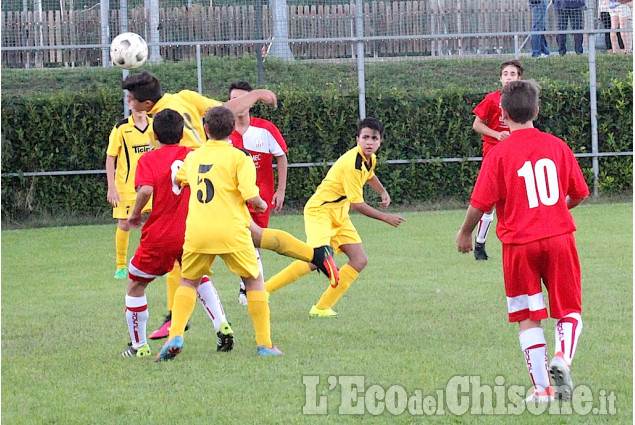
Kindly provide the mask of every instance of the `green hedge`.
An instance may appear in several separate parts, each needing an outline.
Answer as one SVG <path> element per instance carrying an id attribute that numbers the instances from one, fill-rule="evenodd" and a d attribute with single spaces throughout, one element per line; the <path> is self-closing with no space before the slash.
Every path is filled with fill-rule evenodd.
<path id="1" fill-rule="evenodd" d="M 455 93 L 410 99 L 400 93 L 389 91 L 367 99 L 367 115 L 380 118 L 386 127 L 377 173 L 388 189 L 394 202 L 400 204 L 416 203 L 449 198 L 464 200 L 468 198 L 480 166 L 479 162 L 407 164 L 399 165 L 380 164 L 389 159 L 406 159 L 481 156 L 481 139 L 471 128 L 473 118 L 472 109 L 486 93 Z M 109 132 L 121 113 L 121 92 L 117 88 L 110 91 L 100 89 L 89 93 L 66 94 L 60 93 L 43 96 L 2 98 L 2 173 L 14 172 L 103 169 Z M 279 108 L 275 110 L 265 105 L 256 105 L 253 115 L 270 119 L 278 126 L 288 142 L 290 163 L 333 161 L 354 144 L 354 134 L 358 115 L 357 94 L 340 94 L 334 90 L 328 93 L 296 92 L 279 92 Z M 106 201 L 106 180 L 104 174 L 91 175 L 42 177 L 2 177 L 2 220 L 21 220 L 31 215 L 88 214 L 107 214 L 110 208 Z M 542 93 L 541 111 L 535 126 L 565 139 L 575 152 L 591 152 L 589 97 L 587 88 L 545 86 Z M 632 82 L 615 81 L 598 92 L 599 151 L 624 152 L 633 150 L 632 130 L 633 110 Z M 600 191 L 608 194 L 632 191 L 632 156 L 600 158 Z M 290 168 L 287 195 L 288 204 L 299 206 L 309 197 L 329 167 Z M 590 187 L 593 182 L 591 159 L 581 158 L 581 162 Z"/>

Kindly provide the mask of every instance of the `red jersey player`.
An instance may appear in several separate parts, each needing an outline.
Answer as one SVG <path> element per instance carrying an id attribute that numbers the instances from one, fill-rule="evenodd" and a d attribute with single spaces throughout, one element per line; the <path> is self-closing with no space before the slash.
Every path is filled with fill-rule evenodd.
<path id="1" fill-rule="evenodd" d="M 287 177 L 287 145 L 278 128 L 271 122 L 267 120 L 250 116 L 248 108 L 236 114 L 236 121 L 235 128 L 230 136 L 230 140 L 233 146 L 247 150 L 252 156 L 256 169 L 256 184 L 259 188 L 261 197 L 267 204 L 267 211 L 260 213 L 254 212 L 252 206 L 248 206 L 253 221 L 262 228 L 268 227 L 271 210 L 278 212 L 282 209 L 284 202 Z M 239 81 L 231 84 L 229 90 L 229 100 L 240 97 L 253 90 L 250 84 L 244 81 Z M 246 294 L 244 285 L 241 281 L 239 300 L 241 304 L 246 305 Z M 273 161 L 274 156 L 277 164 L 277 188 L 274 180 Z M 260 270 L 264 276 L 259 250 L 256 249 Z"/>
<path id="2" fill-rule="evenodd" d="M 500 105 L 501 97 L 501 90 L 487 94 L 482 102 L 474 108 L 473 112 L 476 116 L 473 125 L 473 129 L 478 133 L 482 135 L 483 145 L 483 158 L 499 142 L 507 138 L 510 134 L 508 126 L 503 118 Z M 493 210 L 485 213 L 479 223 L 476 238 L 476 246 L 474 252 L 476 260 L 487 260 L 488 258 L 485 249 L 485 243 L 493 217 Z M 521 63 L 517 60 L 507 61 L 502 63 L 500 69 L 500 82 L 504 88 L 511 81 L 520 80 L 524 69 Z"/>
<path id="3" fill-rule="evenodd" d="M 569 210 L 579 204 L 590 193 L 583 174 L 570 148 L 561 139 L 535 129 L 532 122 L 539 110 L 539 88 L 535 83 L 527 81 L 512 81 L 502 90 L 501 103 L 503 117 L 509 126 L 511 134 L 488 153 L 484 160 L 474 188 L 465 220 L 456 238 L 458 251 L 466 253 L 473 249 L 472 231 L 485 211 L 489 211 L 495 205 L 498 212 L 497 234 L 503 245 L 503 268 L 509 321 L 519 323 L 519 339 L 533 384 L 533 389 L 527 400 L 549 401 L 556 397 L 565 400 L 570 399 L 573 389 L 570 368 L 582 327 L 581 310 L 581 272 L 574 235 L 576 227 Z M 542 293 L 541 280 L 549 292 L 549 313 L 557 321 L 555 334 L 556 342 L 555 355 L 547 367 L 547 348 L 540 321 L 548 317 L 547 309 Z M 550 384 L 549 371 L 554 380 L 554 388 Z"/>
<path id="4" fill-rule="evenodd" d="M 155 115 L 155 136 L 159 143 L 160 148 L 141 156 L 136 169 L 135 184 L 137 191 L 137 199 L 128 219 L 128 224 L 132 227 L 141 227 L 141 210 L 148 200 L 153 196 L 153 209 L 142 230 L 140 243 L 134 255 L 130 261 L 125 313 L 131 340 L 128 349 L 121 354 L 126 357 L 144 357 L 151 354 L 146 337 L 146 328 L 148 313 L 145 289 L 152 280 L 170 271 L 174 265 L 175 260 L 180 261 L 183 247 L 190 189 L 176 186 L 173 182 L 173 178 L 186 157 L 193 149 L 178 145 L 183 135 L 184 119 L 177 111 L 165 109 Z M 233 347 L 233 333 L 227 322 L 215 288 L 209 279 L 204 279 L 202 291 L 199 286 L 198 296 L 208 315 L 214 323 L 218 338 L 217 351 L 230 351 Z"/>

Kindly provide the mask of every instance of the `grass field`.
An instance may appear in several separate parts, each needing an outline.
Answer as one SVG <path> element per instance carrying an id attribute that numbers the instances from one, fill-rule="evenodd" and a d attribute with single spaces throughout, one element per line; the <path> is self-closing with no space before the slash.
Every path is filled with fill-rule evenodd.
<path id="1" fill-rule="evenodd" d="M 336 319 L 309 319 L 308 312 L 326 286 L 326 280 L 315 273 L 271 296 L 273 340 L 286 354 L 279 358 L 257 358 L 252 326 L 245 308 L 236 303 L 237 281 L 219 260 L 214 278 L 236 334 L 236 347 L 232 353 L 217 353 L 211 325 L 199 306 L 194 312 L 191 329 L 185 334 L 185 350 L 175 361 L 158 364 L 149 359 L 119 358 L 128 338 L 123 312 L 125 283 L 114 280 L 114 225 L 2 231 L 2 422 L 8 424 L 217 424 L 436 423 L 462 424 L 547 423 L 574 424 L 594 423 L 631 424 L 633 420 L 633 214 L 632 203 L 582 205 L 573 211 L 579 229 L 576 234 L 583 271 L 583 331 L 573 369 L 574 383 L 590 388 L 589 408 L 605 410 L 607 400 L 614 398 L 615 413 L 607 415 L 573 413 L 558 415 L 525 411 L 519 416 L 504 415 L 506 398 L 494 414 L 479 414 L 479 393 L 468 399 L 467 414 L 452 407 L 452 383 L 469 375 L 483 385 L 498 385 L 493 394 L 506 394 L 509 386 L 529 387 L 529 379 L 518 342 L 516 325 L 507 323 L 499 243 L 492 233 L 488 247 L 491 261 L 479 262 L 456 251 L 454 239 L 465 213 L 461 211 L 404 212 L 407 221 L 398 230 L 358 215 L 353 218 L 362 236 L 370 261 L 366 269 L 335 308 L 340 314 Z M 161 278 L 149 286 L 150 331 L 160 324 L 165 310 L 165 283 Z M 273 217 L 271 224 L 303 238 L 302 216 Z M 406 403 L 404 397 L 434 399 L 445 409 L 429 416 Z M 268 275 L 284 267 L 289 260 L 266 251 L 263 256 Z M 553 353 L 553 320 L 544 325 L 549 351 Z M 348 383 L 363 380 L 363 392 L 350 392 Z M 163 343 L 152 341 L 150 346 L 155 354 Z M 345 415 L 338 412 L 353 412 L 361 408 L 362 415 Z M 302 414 L 306 412 L 328 412 L 327 416 Z M 462 387 L 468 397 L 474 388 Z"/>

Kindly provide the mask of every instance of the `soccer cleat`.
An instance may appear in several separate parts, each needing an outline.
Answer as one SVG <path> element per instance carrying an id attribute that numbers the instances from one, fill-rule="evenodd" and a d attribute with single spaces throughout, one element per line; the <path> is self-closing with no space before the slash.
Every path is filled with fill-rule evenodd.
<path id="1" fill-rule="evenodd" d="M 243 283 L 241 282 L 239 290 L 238 301 L 241 305 L 246 306 L 247 304 L 247 299 L 246 290 L 244 287 Z"/>
<path id="2" fill-rule="evenodd" d="M 128 343 L 128 347 L 121 355 L 124 357 L 143 357 L 150 356 L 151 354 L 150 348 L 148 344 L 146 344 L 141 347 L 137 349 L 133 347 L 131 342 Z"/>
<path id="3" fill-rule="evenodd" d="M 220 329 L 217 333 L 217 351 L 224 352 L 228 352 L 232 350 L 234 346 L 234 342 L 233 331 L 229 323 L 221 323 Z"/>
<path id="4" fill-rule="evenodd" d="M 148 337 L 150 339 L 162 339 L 168 337 L 171 324 L 171 311 L 165 316 L 164 323 Z M 186 332 L 189 328 L 189 321 L 185 328 Z"/>
<path id="5" fill-rule="evenodd" d="M 555 400 L 554 393 L 554 388 L 549 386 L 546 390 L 542 391 L 537 391 L 535 388 L 530 395 L 525 399 L 525 403 L 531 402 L 538 403 L 547 403 L 551 402 Z"/>
<path id="6" fill-rule="evenodd" d="M 328 245 L 325 245 L 314 249 L 314 256 L 311 262 L 313 264 L 317 267 L 318 271 L 326 275 L 329 280 L 330 285 L 334 288 L 337 287 L 339 280 L 339 271 L 333 257 L 334 251 L 332 247 Z"/>
<path id="7" fill-rule="evenodd" d="M 257 347 L 257 355 L 260 356 L 275 356 L 282 355 L 285 354 L 281 351 L 274 345 L 270 348 L 263 345 Z"/>
<path id="8" fill-rule="evenodd" d="M 555 394 L 555 398 L 559 400 L 567 401 L 571 399 L 573 391 L 573 383 L 571 378 L 570 369 L 565 360 L 562 353 L 558 351 L 551 361 L 549 366 L 550 374 L 554 382 Z"/>
<path id="9" fill-rule="evenodd" d="M 166 343 L 156 357 L 155 362 L 163 361 L 172 360 L 182 351 L 183 347 L 183 338 L 180 336 L 176 336 L 168 341 Z"/>
<path id="10" fill-rule="evenodd" d="M 314 304 L 311 309 L 309 313 L 310 318 L 311 317 L 336 317 L 337 313 L 331 308 L 330 308 L 323 310 L 318 309 Z"/>
<path id="11" fill-rule="evenodd" d="M 120 280 L 126 279 L 128 276 L 127 269 L 124 267 L 119 269 L 114 273 L 114 278 Z"/>
<path id="12" fill-rule="evenodd" d="M 486 260 L 488 260 L 488 256 L 485 250 L 485 242 L 481 243 L 477 242 L 475 244 L 474 253 L 475 259 L 479 261 Z"/>

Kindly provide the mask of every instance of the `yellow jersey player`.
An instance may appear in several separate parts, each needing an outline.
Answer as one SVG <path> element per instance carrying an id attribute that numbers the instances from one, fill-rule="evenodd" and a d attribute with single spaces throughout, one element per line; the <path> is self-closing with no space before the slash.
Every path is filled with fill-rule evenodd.
<path id="1" fill-rule="evenodd" d="M 127 279 L 127 253 L 129 242 L 129 231 L 124 223 L 128 217 L 136 200 L 136 194 L 134 178 L 138 161 L 142 154 L 153 149 L 155 143 L 152 128 L 152 121 L 144 111 L 138 111 L 129 101 L 129 106 L 132 113 L 129 117 L 117 123 L 110 134 L 105 163 L 108 187 L 107 200 L 113 208 L 113 218 L 118 220 L 115 242 L 116 260 L 116 271 L 114 275 L 114 279 Z M 144 207 L 143 212 L 149 211 L 151 206 L 151 200 Z"/>
<path id="2" fill-rule="evenodd" d="M 312 246 L 331 244 L 337 252 L 344 252 L 350 261 L 339 269 L 339 284 L 328 287 L 316 305 L 311 308 L 309 315 L 313 317 L 333 317 L 337 314 L 332 308 L 367 264 L 368 260 L 359 235 L 351 221 L 349 214 L 350 208 L 362 214 L 397 227 L 406 220 L 400 216 L 382 212 L 365 203 L 363 196 L 363 188 L 366 183 L 381 196 L 380 206 L 387 209 L 391 198 L 375 174 L 376 158 L 375 154 L 381 145 L 383 126 L 379 120 L 369 117 L 359 122 L 356 136 L 357 146 L 342 155 L 330 169 L 312 197 L 308 201 L 304 209 L 305 230 L 308 244 Z M 271 293 L 293 282 L 314 269 L 313 265 L 300 261 L 296 261 L 266 282 L 265 287 L 266 291 Z"/>
<path id="3" fill-rule="evenodd" d="M 282 355 L 270 339 L 270 312 L 262 275 L 259 269 L 254 245 L 249 227 L 251 219 L 246 203 L 259 213 L 267 210 L 267 204 L 259 195 L 259 190 L 256 184 L 256 168 L 249 153 L 229 145 L 229 137 L 234 128 L 235 118 L 231 109 L 222 106 L 209 109 L 205 115 L 204 127 L 209 139 L 204 146 L 190 153 L 185 159 L 175 178 L 175 183 L 191 187 L 182 258 L 181 282 L 175 294 L 169 339 L 156 357 L 156 361 L 171 360 L 182 351 L 184 330 L 195 306 L 197 290 L 202 278 L 208 271 L 217 256 L 221 257 L 231 271 L 241 277 L 246 287 L 249 313 L 254 326 L 258 355 Z"/>

